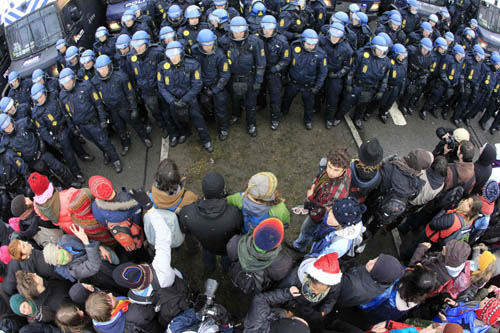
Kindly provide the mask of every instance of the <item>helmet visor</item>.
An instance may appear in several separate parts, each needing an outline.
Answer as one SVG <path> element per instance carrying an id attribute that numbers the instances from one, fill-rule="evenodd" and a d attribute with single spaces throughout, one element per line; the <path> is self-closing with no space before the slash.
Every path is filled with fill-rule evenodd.
<path id="1" fill-rule="evenodd" d="M 182 53 L 182 50 L 179 48 L 170 48 L 172 49 L 167 49 L 165 53 L 168 58 L 171 58 L 176 56 Z"/>
<path id="2" fill-rule="evenodd" d="M 318 39 L 316 38 L 304 38 L 304 42 L 311 45 L 316 45 L 318 43 Z"/>
<path id="3" fill-rule="evenodd" d="M 332 37 L 342 37 L 344 36 L 344 32 L 338 29 L 332 28 L 331 27 L 328 31 L 329 35 Z"/>
<path id="4" fill-rule="evenodd" d="M 93 57 L 91 56 L 85 56 L 80 58 L 80 62 L 81 64 L 85 64 L 91 61 L 93 61 Z"/>
<path id="5" fill-rule="evenodd" d="M 101 31 L 97 31 L 95 35 L 97 37 L 95 38 L 100 38 L 107 35 L 106 31 L 104 30 L 99 30 Z"/>
<path id="6" fill-rule="evenodd" d="M 245 25 L 242 25 L 238 26 L 230 26 L 230 31 L 232 32 L 239 33 L 247 31 L 248 27 Z"/>
<path id="7" fill-rule="evenodd" d="M 66 85 L 68 83 L 75 78 L 74 77 L 73 75 L 68 75 L 64 77 L 59 79 L 59 83 L 62 85 Z"/>
<path id="8" fill-rule="evenodd" d="M 261 28 L 264 30 L 272 30 L 276 28 L 276 24 L 274 23 L 261 23 Z"/>
<path id="9" fill-rule="evenodd" d="M 36 93 L 33 95 L 31 95 L 32 100 L 35 101 L 39 99 L 44 93 L 44 90 L 40 90 L 40 91 Z"/>
<path id="10" fill-rule="evenodd" d="M 134 16 L 132 15 L 123 15 L 122 18 L 122 22 L 127 22 L 134 19 Z"/>
<path id="11" fill-rule="evenodd" d="M 145 39 L 141 39 L 139 40 L 132 40 L 130 43 L 133 48 L 137 48 L 145 44 L 146 44 L 146 40 Z"/>

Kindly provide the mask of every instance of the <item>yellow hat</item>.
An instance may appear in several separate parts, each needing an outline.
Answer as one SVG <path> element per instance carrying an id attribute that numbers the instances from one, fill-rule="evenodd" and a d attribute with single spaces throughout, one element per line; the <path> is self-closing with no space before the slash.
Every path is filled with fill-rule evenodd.
<path id="1" fill-rule="evenodd" d="M 479 259 L 479 270 L 483 272 L 484 272 L 491 263 L 496 261 L 496 257 L 490 251 L 486 251 L 482 253 Z"/>

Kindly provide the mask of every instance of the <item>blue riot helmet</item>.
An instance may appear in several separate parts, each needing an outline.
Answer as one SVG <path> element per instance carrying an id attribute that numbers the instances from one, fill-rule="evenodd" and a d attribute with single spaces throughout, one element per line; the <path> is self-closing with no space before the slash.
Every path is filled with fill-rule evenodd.
<path id="1" fill-rule="evenodd" d="M 384 58 L 387 55 L 388 51 L 388 45 L 386 40 L 381 36 L 376 36 L 371 40 L 370 44 L 372 51 L 374 55 L 380 58 Z M 380 51 L 382 52 L 376 52 L 378 51 L 376 50 Z"/>
<path id="2" fill-rule="evenodd" d="M 79 59 L 79 51 L 77 47 L 75 46 L 71 46 L 67 48 L 65 55 L 65 59 L 68 64 L 75 65 L 78 63 Z"/>
<path id="3" fill-rule="evenodd" d="M 227 0 L 214 0 L 214 5 L 216 9 L 226 9 L 228 4 Z"/>
<path id="4" fill-rule="evenodd" d="M 426 32 L 429 37 L 432 33 L 433 29 L 430 23 L 425 21 L 420 24 L 421 31 L 422 29 L 422 33 L 424 36 Z"/>
<path id="5" fill-rule="evenodd" d="M 402 23 L 402 18 L 400 14 L 398 13 L 395 13 L 391 14 L 389 22 L 397 28 L 395 29 L 393 30 L 398 30 Z"/>
<path id="6" fill-rule="evenodd" d="M 132 38 L 130 44 L 135 50 L 138 54 L 143 54 L 147 48 L 150 44 L 150 37 L 148 33 L 142 30 L 135 32 Z M 143 49 L 142 47 L 143 45 L 147 46 Z"/>
<path id="7" fill-rule="evenodd" d="M 8 114 L 4 113 L 1 113 L 0 116 L 0 130 L 5 131 L 10 124 L 14 122 L 12 120 L 11 118 Z"/>
<path id="8" fill-rule="evenodd" d="M 360 7 L 357 4 L 353 3 L 348 6 L 348 9 L 351 14 L 352 13 L 356 13 L 361 11 Z"/>
<path id="9" fill-rule="evenodd" d="M 246 21 L 243 17 L 239 16 L 237 16 L 232 19 L 231 19 L 229 27 L 231 40 L 232 39 L 238 41 L 246 39 L 248 36 L 248 25 Z M 242 37 L 240 37 L 240 33 L 244 33 Z M 238 34 L 238 37 L 235 36 L 235 34 Z"/>
<path id="10" fill-rule="evenodd" d="M 331 43 L 335 44 L 339 43 L 343 38 L 345 34 L 345 29 L 343 24 L 338 22 L 334 22 L 336 23 L 331 24 L 328 31 L 329 38 Z M 335 43 L 334 41 L 335 38 Z"/>
<path id="11" fill-rule="evenodd" d="M 498 54 L 492 54 L 491 58 L 491 62 L 497 69 L 497 71 L 500 67 L 500 55 Z M 1 101 L 0 104 L 1 106 Z"/>
<path id="12" fill-rule="evenodd" d="M 170 7 L 167 12 L 167 18 L 169 22 L 175 24 L 177 23 L 183 19 L 183 12 L 181 8 L 177 5 L 173 4 L 175 5 L 170 6 Z"/>
<path id="13" fill-rule="evenodd" d="M 173 28 L 169 26 L 165 26 L 161 28 L 160 33 L 160 40 L 165 47 L 170 41 L 172 41 L 176 40 L 176 34 Z"/>
<path id="14" fill-rule="evenodd" d="M 332 24 L 335 22 L 339 22 L 343 24 L 343 25 L 347 25 L 349 22 L 349 17 L 347 13 L 341 11 L 334 13 L 330 18 L 330 24 Z"/>
<path id="15" fill-rule="evenodd" d="M 75 74 L 72 69 L 68 68 L 64 68 L 61 72 L 59 76 L 59 83 L 61 87 L 62 88 L 66 90 L 72 90 L 76 81 L 76 77 Z M 73 82 L 73 83 L 70 87 L 66 88 L 65 88 L 72 80 Z"/>
<path id="16" fill-rule="evenodd" d="M 203 29 L 198 33 L 197 37 L 197 41 L 199 45 L 199 50 L 203 53 L 209 55 L 215 53 L 216 47 L 216 37 L 214 33 L 210 30 L 208 29 Z M 209 49 L 209 51 L 206 50 Z"/>
<path id="17" fill-rule="evenodd" d="M 470 28 L 465 28 L 463 33 L 465 37 L 469 40 L 473 40 L 476 36 L 475 31 Z"/>
<path id="18" fill-rule="evenodd" d="M 435 25 L 439 23 L 439 19 L 437 15 L 435 14 L 431 14 L 428 19 L 428 22 L 431 23 L 431 21 Z"/>
<path id="19" fill-rule="evenodd" d="M 14 89 L 16 89 L 19 87 L 20 83 L 20 76 L 18 72 L 17 71 L 13 71 L 9 73 L 8 78 L 8 82 L 10 86 Z"/>
<path id="20" fill-rule="evenodd" d="M 39 69 L 35 69 L 32 74 L 32 83 L 42 83 L 41 81 L 46 79 L 46 74 L 43 70 L 38 68 Z"/>
<path id="21" fill-rule="evenodd" d="M 301 40 L 304 47 L 306 51 L 311 52 L 315 50 L 318 43 L 319 39 L 318 35 L 315 30 L 311 29 L 307 29 L 302 32 L 301 36 Z M 311 45 L 313 47 L 312 48 L 307 46 L 307 45 Z"/>
<path id="22" fill-rule="evenodd" d="M 105 55 L 102 55 L 97 58 L 94 66 L 98 75 L 98 77 L 102 80 L 106 80 L 111 76 L 113 69 L 112 61 L 111 60 L 109 56 Z"/>
<path id="23" fill-rule="evenodd" d="M 480 61 L 484 60 L 486 55 L 484 49 L 478 44 L 477 44 L 473 46 L 473 53 L 475 57 L 479 58 L 479 62 Z"/>
<path id="24" fill-rule="evenodd" d="M 435 40 L 434 45 L 437 49 L 438 48 L 438 53 L 439 51 L 442 55 L 443 54 L 447 51 L 448 47 L 448 43 L 445 38 L 439 37 Z M 442 49 L 442 53 L 440 49 Z"/>
<path id="25" fill-rule="evenodd" d="M 445 34 L 445 38 L 448 44 L 449 45 L 450 45 L 454 42 L 455 38 L 453 33 L 451 32 L 446 32 Z"/>
<path id="26" fill-rule="evenodd" d="M 133 4 L 135 5 L 130 6 L 129 10 L 131 10 L 133 12 L 137 19 L 138 18 L 141 16 L 141 10 L 140 6 L 136 5 L 138 4 Z"/>
<path id="27" fill-rule="evenodd" d="M 355 26 L 361 26 L 361 19 L 359 15 L 360 12 L 354 12 L 356 13 L 351 13 L 350 19 L 351 17 L 351 23 Z"/>
<path id="28" fill-rule="evenodd" d="M 227 11 L 224 9 L 216 9 L 210 13 L 208 17 L 208 20 L 214 27 L 216 22 L 217 25 L 216 27 L 217 27 L 228 22 L 229 22 L 229 17 Z"/>
<path id="29" fill-rule="evenodd" d="M 178 41 L 171 41 L 166 47 L 165 54 L 168 59 L 175 65 L 182 61 L 184 54 L 184 48 L 182 44 Z M 180 61 L 175 62 L 175 64 L 172 60 L 179 55 L 180 55 Z"/>
<path id="30" fill-rule="evenodd" d="M 448 9 L 444 7 L 439 10 L 439 13 L 444 20 L 446 20 L 450 18 L 450 15 L 448 10 L 446 10 Z"/>
<path id="31" fill-rule="evenodd" d="M 101 27 L 98 27 L 95 33 L 95 37 L 96 41 L 101 41 L 101 38 L 106 37 L 109 35 L 108 29 L 104 26 L 99 26 Z M 103 39 L 102 41 L 103 43 L 106 39 Z"/>
<path id="32" fill-rule="evenodd" d="M 46 99 L 41 102 L 37 101 L 45 94 L 46 94 L 46 89 L 44 85 L 40 83 L 36 83 L 32 86 L 31 91 L 31 98 L 35 104 L 39 105 L 43 105 L 45 103 Z"/>
<path id="33" fill-rule="evenodd" d="M 93 50 L 87 49 L 81 54 L 80 59 L 80 64 L 84 67 L 91 62 L 95 62 L 95 54 Z M 87 67 L 86 69 L 88 69 Z"/>
<path id="34" fill-rule="evenodd" d="M 56 43 L 56 49 L 61 53 L 65 53 L 66 49 L 68 45 L 65 39 L 59 39 Z M 63 49 L 64 47 L 64 51 Z"/>
<path id="35" fill-rule="evenodd" d="M 453 53 L 457 61 L 462 62 L 465 57 L 465 50 L 463 47 L 463 46 L 456 44 L 453 48 Z"/>
<path id="36" fill-rule="evenodd" d="M 260 26 L 260 31 L 261 35 L 265 38 L 270 38 L 276 35 L 277 31 L 277 21 L 275 17 L 271 15 L 266 15 L 261 19 Z"/>
<path id="37" fill-rule="evenodd" d="M 470 26 L 473 30 L 477 29 L 478 25 L 478 21 L 474 18 L 470 20 Z"/>
<path id="38" fill-rule="evenodd" d="M 185 11 L 185 18 L 187 19 L 191 19 L 200 18 L 202 13 L 200 7 L 196 5 L 191 5 L 187 7 Z"/>
<path id="39" fill-rule="evenodd" d="M 426 55 L 433 50 L 433 44 L 431 39 L 429 38 L 422 38 L 422 39 L 420 42 L 421 51 L 423 55 Z"/>
<path id="40" fill-rule="evenodd" d="M 121 34 L 116 40 L 115 45 L 118 50 L 123 50 L 127 48 L 130 48 L 130 43 L 131 39 L 129 35 L 125 34 Z M 126 52 L 125 55 L 127 54 Z"/>
<path id="41" fill-rule="evenodd" d="M 398 43 L 397 43 L 392 46 L 392 51 L 395 56 L 396 61 L 402 63 L 407 56 L 408 55 L 407 50 L 402 44 Z"/>
<path id="42" fill-rule="evenodd" d="M 136 20 L 136 17 L 135 12 L 129 9 L 124 12 L 121 18 L 121 22 L 123 26 L 129 28 L 133 26 Z"/>
<path id="43" fill-rule="evenodd" d="M 0 108 L 1 112 L 6 113 L 8 113 L 15 104 L 15 102 L 12 98 L 8 97 L 3 97 L 0 101 Z"/>
<path id="44" fill-rule="evenodd" d="M 369 20 L 367 15 L 363 12 L 359 11 L 361 12 L 357 12 L 356 14 L 360 21 L 360 25 L 362 26 L 366 26 L 367 25 Z"/>
<path id="45" fill-rule="evenodd" d="M 388 34 L 384 32 L 380 32 L 380 33 L 376 35 L 379 36 L 380 36 L 384 38 L 386 42 L 386 45 L 390 48 L 392 47 L 393 43 L 392 39 L 391 38 Z"/>
<path id="46" fill-rule="evenodd" d="M 251 7 L 251 15 L 260 17 L 265 15 L 266 13 L 266 7 L 264 3 L 260 1 L 257 1 L 253 3 Z"/>

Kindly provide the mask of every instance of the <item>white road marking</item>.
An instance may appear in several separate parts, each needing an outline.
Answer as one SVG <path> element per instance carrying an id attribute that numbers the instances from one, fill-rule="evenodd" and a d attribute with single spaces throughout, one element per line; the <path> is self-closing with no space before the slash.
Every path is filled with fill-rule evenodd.
<path id="1" fill-rule="evenodd" d="M 398 108 L 397 105 L 397 103 L 395 102 L 390 109 L 389 112 L 393 121 L 395 125 L 399 126 L 403 126 L 408 125 L 404 116 Z"/>
<path id="2" fill-rule="evenodd" d="M 347 114 L 343 116 L 355 140 L 358 147 L 360 147 L 363 142 L 354 124 L 348 114 Z"/>
<path id="3" fill-rule="evenodd" d="M 168 137 L 166 138 L 162 138 L 162 142 L 160 156 L 160 161 L 164 160 L 164 159 L 168 158 L 169 150 L 169 139 Z"/>
<path id="4" fill-rule="evenodd" d="M 401 240 L 399 232 L 397 228 L 393 228 L 391 232 L 392 236 L 396 249 L 398 256 L 399 258 L 400 256 L 400 248 L 402 244 L 402 240 Z"/>

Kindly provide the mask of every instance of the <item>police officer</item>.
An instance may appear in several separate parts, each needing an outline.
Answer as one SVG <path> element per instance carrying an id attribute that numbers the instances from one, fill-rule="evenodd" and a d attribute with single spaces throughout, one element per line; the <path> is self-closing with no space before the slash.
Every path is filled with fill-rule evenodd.
<path id="1" fill-rule="evenodd" d="M 402 19 L 401 15 L 397 12 L 391 15 L 387 23 L 381 25 L 376 29 L 375 34 L 380 34 L 378 33 L 384 32 L 388 34 L 391 39 L 393 43 L 397 43 L 404 44 L 406 40 L 406 35 L 402 29 L 401 30 Z"/>
<path id="2" fill-rule="evenodd" d="M 146 108 L 151 114 L 162 130 L 164 139 L 168 136 L 167 123 L 167 109 L 168 107 L 163 100 L 159 97 L 157 83 L 157 72 L 158 66 L 164 59 L 163 50 L 157 46 L 150 46 L 150 36 L 144 31 L 139 31 L 132 37 L 131 46 L 135 49 L 135 54 L 130 54 L 127 58 L 134 76 L 134 79 L 139 89 Z"/>
<path id="3" fill-rule="evenodd" d="M 451 52 L 455 43 L 455 37 L 453 33 L 449 31 L 445 33 L 445 39 L 448 44 L 448 51 Z"/>
<path id="4" fill-rule="evenodd" d="M 279 23 L 279 32 L 285 36 L 288 40 L 290 42 L 301 38 L 301 34 L 310 24 L 311 15 L 306 9 L 306 0 L 291 0 L 286 4 L 284 5 L 278 19 Z"/>
<path id="5" fill-rule="evenodd" d="M 315 105 L 315 97 L 322 88 L 328 73 L 327 56 L 324 50 L 318 45 L 319 41 L 318 33 L 311 29 L 306 29 L 302 34 L 301 40 L 295 41 L 290 45 L 292 58 L 289 74 L 291 82 L 286 87 L 283 102 L 282 111 L 283 115 L 287 115 L 294 98 L 298 93 L 301 93 L 304 106 L 304 113 L 303 118 L 304 124 L 307 130 L 311 131 Z"/>
<path id="6" fill-rule="evenodd" d="M 0 146 L 0 207 L 2 210 L 2 217 L 6 220 L 11 217 L 10 214 L 10 203 L 17 194 L 22 194 L 30 198 L 33 194 L 29 186 L 28 181 L 29 173 L 28 166 L 21 157 L 16 154 L 10 149 L 8 149 L 4 146 Z"/>
<path id="7" fill-rule="evenodd" d="M 263 42 L 266 56 L 266 69 L 264 81 L 264 88 L 261 92 L 262 99 L 266 100 L 266 92 L 269 97 L 271 113 L 271 130 L 277 130 L 281 114 L 282 84 L 282 76 L 286 75 L 288 67 L 291 61 L 290 48 L 286 37 L 278 32 L 277 25 L 277 21 L 272 15 L 266 15 L 261 20 L 260 25 L 259 36 Z"/>
<path id="8" fill-rule="evenodd" d="M 442 37 L 446 32 L 450 31 L 451 19 L 450 15 L 447 9 L 447 8 L 444 7 L 439 10 L 436 14 L 439 19 L 439 23 L 437 29 L 440 33 Z"/>
<path id="9" fill-rule="evenodd" d="M 420 29 L 419 31 L 415 31 L 413 32 L 408 35 L 408 39 L 406 43 L 408 45 L 419 45 L 421 41 L 423 38 L 427 38 L 431 39 L 432 37 L 433 31 L 432 26 L 427 22 L 425 21 L 420 24 Z"/>
<path id="10" fill-rule="evenodd" d="M 251 34 L 255 34 L 259 32 L 260 28 L 260 23 L 263 16 L 266 15 L 266 8 L 263 2 L 261 1 L 254 1 L 250 7 L 250 12 L 246 17 L 247 22 L 249 27 L 249 30 Z"/>
<path id="11" fill-rule="evenodd" d="M 476 43 L 476 33 L 470 28 L 465 28 L 462 34 L 460 35 L 457 34 L 455 40 L 456 44 L 459 44 L 463 46 L 468 55 L 472 55 L 472 51 L 473 47 Z"/>
<path id="12" fill-rule="evenodd" d="M 473 46 L 473 57 L 466 57 L 465 62 L 465 68 L 463 69 L 464 81 L 464 86 L 459 86 L 458 102 L 453 115 L 453 122 L 458 126 L 462 120 L 465 120 L 466 125 L 470 126 L 470 120 L 465 118 L 465 114 L 470 110 L 472 100 L 476 99 L 480 85 L 487 67 L 483 62 L 485 58 L 485 53 L 483 49 L 480 45 L 477 44 Z"/>
<path id="13" fill-rule="evenodd" d="M 27 118 L 22 118 L 16 121 L 12 120 L 13 119 L 5 113 L 0 114 L 0 115 L 0 129 L 3 133 L 1 140 L 1 145 L 12 150 L 28 164 L 31 169 L 43 173 L 51 173 L 56 177 L 61 180 L 65 187 L 79 187 L 80 184 L 71 173 L 66 166 L 56 159 L 50 152 L 46 151 L 42 142 L 37 136 L 31 119 Z"/>
<path id="14" fill-rule="evenodd" d="M 85 181 L 75 156 L 70 139 L 70 129 L 72 125 L 67 115 L 63 110 L 58 99 L 56 91 L 48 93 L 44 86 L 39 83 L 35 83 L 31 90 L 31 97 L 34 103 L 33 114 L 32 118 L 36 126 L 36 128 L 42 139 L 51 146 L 62 153 L 67 166 L 76 178 L 82 183 Z"/>
<path id="15" fill-rule="evenodd" d="M 231 77 L 231 73 L 229 63 L 225 54 L 216 44 L 216 36 L 211 30 L 202 29 L 197 37 L 197 43 L 193 48 L 193 57 L 200 63 L 203 85 L 202 95 L 200 99 L 203 106 L 207 104 L 203 102 L 203 95 L 209 101 L 213 101 L 214 108 L 219 130 L 219 138 L 222 142 L 228 138 L 229 121 L 227 111 L 227 94 L 225 89 Z"/>
<path id="16" fill-rule="evenodd" d="M 421 117 L 425 118 L 426 114 L 431 110 L 435 110 L 440 106 L 447 103 L 452 98 L 455 93 L 455 88 L 464 84 L 464 78 L 462 74 L 462 69 L 465 56 L 465 51 L 461 45 L 455 45 L 452 50 L 453 54 L 448 54 L 442 62 L 439 71 L 439 79 L 432 81 L 433 89 L 431 90 L 431 94 L 427 100 L 421 113 Z M 447 112 L 445 107 L 442 112 Z"/>
<path id="17" fill-rule="evenodd" d="M 328 61 L 328 74 L 325 88 L 327 104 L 325 118 L 326 122 L 325 125 L 328 130 L 333 126 L 334 119 L 337 112 L 341 94 L 344 84 L 343 85 L 344 79 L 350 69 L 351 61 L 354 52 L 345 38 L 345 33 L 344 26 L 340 23 L 336 22 L 331 25 L 328 31 L 328 37 L 324 36 L 320 36 L 320 47 L 326 52 Z"/>
<path id="18" fill-rule="evenodd" d="M 375 110 L 379 109 L 379 118 L 384 124 L 387 123 L 389 110 L 393 104 L 404 90 L 406 80 L 408 64 L 407 58 L 408 54 L 407 50 L 401 43 L 397 43 L 392 46 L 391 59 L 391 65 L 388 82 L 388 87 L 379 101 L 374 101 L 368 106 L 367 111 L 368 114 L 372 114 Z"/>
<path id="19" fill-rule="evenodd" d="M 93 45 L 93 50 L 98 56 L 105 54 L 113 58 L 115 57 L 116 49 L 115 47 L 116 39 L 117 38 L 111 37 L 110 38 L 108 29 L 104 26 L 99 26 L 95 33 L 95 41 Z"/>
<path id="20" fill-rule="evenodd" d="M 59 92 L 59 87 L 57 79 L 50 77 L 41 69 L 35 69 L 32 74 L 32 84 L 39 83 L 45 85 L 47 89 L 53 91 L 57 93 Z"/>
<path id="21" fill-rule="evenodd" d="M 11 71 L 8 76 L 8 83 L 10 87 L 8 94 L 8 97 L 10 97 L 18 103 L 20 104 L 25 103 L 30 104 L 29 94 L 30 86 L 30 82 L 27 80 L 22 78 L 17 71 Z"/>
<path id="22" fill-rule="evenodd" d="M 208 16 L 208 22 L 211 27 L 209 28 L 213 31 L 219 41 L 227 32 L 229 23 L 229 19 L 228 12 L 224 9 L 214 9 Z M 237 16 L 239 15 L 234 15 Z"/>
<path id="23" fill-rule="evenodd" d="M 313 26 L 314 30 L 319 31 L 320 31 L 321 27 L 326 23 L 327 15 L 327 6 L 324 0 L 311 0 L 309 4 L 309 8 L 313 13 Z"/>
<path id="24" fill-rule="evenodd" d="M 86 50 L 81 54 L 80 61 L 80 69 L 79 69 L 77 74 L 78 78 L 88 81 L 94 76 L 95 53 L 92 50 L 88 49 L 90 50 Z"/>
<path id="25" fill-rule="evenodd" d="M 368 17 L 364 13 L 359 11 L 351 14 L 351 20 L 349 24 L 348 23 L 348 28 L 353 31 L 356 35 L 356 47 L 359 49 L 365 46 L 369 42 L 373 35 L 372 31 L 368 25 Z"/>
<path id="26" fill-rule="evenodd" d="M 126 74 L 127 74 L 130 80 L 134 80 L 135 78 L 132 67 L 128 61 L 127 58 L 132 52 L 130 45 L 131 37 L 126 34 L 122 34 L 117 37 L 115 46 L 117 51 L 115 55 L 115 61 L 119 68 Z"/>
<path id="27" fill-rule="evenodd" d="M 428 18 L 427 22 L 431 25 L 432 29 L 433 29 L 432 34 L 430 38 L 433 40 L 441 36 L 439 30 L 439 19 L 437 15 L 435 14 L 431 14 Z"/>
<path id="28" fill-rule="evenodd" d="M 143 142 L 147 148 L 152 148 L 152 143 L 143 125 L 140 121 L 135 92 L 131 82 L 127 75 L 121 70 L 113 70 L 111 59 L 106 55 L 102 55 L 97 58 L 95 66 L 95 74 L 91 81 L 98 91 L 103 103 L 109 110 L 111 121 L 119 135 L 122 146 L 121 156 L 125 156 L 128 152 L 131 141 L 130 136 L 127 130 L 127 124 L 133 127 L 139 137 Z"/>
<path id="29" fill-rule="evenodd" d="M 165 0 L 151 0 L 148 2 L 148 6 L 149 12 L 152 17 L 154 21 L 156 26 L 160 26 L 159 25 L 163 18 L 163 16 L 169 5 L 169 1 Z"/>
<path id="30" fill-rule="evenodd" d="M 73 70 L 73 72 L 78 73 L 79 69 L 80 69 L 80 65 L 79 61 L 80 53 L 77 47 L 75 46 L 69 46 L 66 51 L 65 56 L 65 60 L 66 64 L 65 68 L 69 68 Z"/>
<path id="31" fill-rule="evenodd" d="M 191 131 L 189 122 L 191 121 L 198 132 L 201 143 L 206 150 L 211 153 L 213 148 L 205 121 L 200 113 L 200 109 L 197 98 L 203 86 L 200 64 L 195 60 L 189 57 L 184 57 L 184 49 L 181 43 L 177 41 L 173 41 L 168 44 L 165 52 L 167 59 L 159 64 L 158 69 L 158 83 L 159 91 L 165 100 L 169 105 L 169 116 L 172 129 L 169 129 L 170 145 L 172 147 L 185 142 Z"/>
<path id="32" fill-rule="evenodd" d="M 470 28 L 471 29 L 475 32 L 477 38 L 478 21 L 474 18 L 470 20 L 468 24 L 462 24 L 456 29 L 455 34 L 459 36 L 462 35 L 466 28 Z"/>
<path id="33" fill-rule="evenodd" d="M 349 23 L 349 16 L 344 12 L 335 12 L 330 18 L 330 24 L 321 27 L 321 35 L 328 35 L 328 33 L 330 26 L 335 23 L 341 23 L 344 27 L 344 38 L 346 39 L 353 50 L 357 50 L 357 36 L 355 32 L 350 29 L 348 25 Z"/>
<path id="34" fill-rule="evenodd" d="M 158 31 L 152 17 L 147 14 L 144 14 L 141 9 L 139 5 L 135 4 L 130 7 L 130 10 L 134 12 L 136 17 L 136 20 L 141 23 L 147 25 L 152 33 L 152 36 L 156 36 L 158 32 Z"/>
<path id="35" fill-rule="evenodd" d="M 489 74 L 491 74 L 491 78 L 489 83 L 493 86 L 492 90 L 490 94 L 486 99 L 484 103 L 484 107 L 486 110 L 480 119 L 479 124 L 483 131 L 487 130 L 486 129 L 486 124 L 490 117 L 494 117 L 496 112 L 500 109 L 500 57 L 498 53 L 493 52 L 490 59 L 491 64 L 489 68 Z M 489 129 L 491 134 L 494 134 L 498 130 L 500 122 L 500 116 L 497 115 Z M 484 108 L 480 108 L 479 112 Z"/>
<path id="36" fill-rule="evenodd" d="M 97 90 L 90 82 L 77 80 L 74 73 L 71 69 L 67 68 L 60 73 L 59 80 L 61 86 L 60 99 L 73 122 L 72 129 L 77 137 L 81 133 L 86 138 L 93 142 L 103 152 L 106 164 L 110 160 L 118 174 L 123 170 L 117 153 L 106 132 L 107 124 L 106 114 Z"/>
<path id="37" fill-rule="evenodd" d="M 160 44 L 164 49 L 171 41 L 173 41 L 177 40 L 177 36 L 176 33 L 172 27 L 168 26 L 163 26 L 160 30 L 159 36 Z"/>
<path id="38" fill-rule="evenodd" d="M 373 99 L 378 100 L 382 98 L 387 86 L 388 77 L 390 69 L 390 60 L 387 56 L 388 50 L 388 46 L 386 40 L 380 36 L 375 36 L 367 47 L 361 49 L 356 52 L 355 59 L 350 71 L 346 78 L 344 95 L 340 108 L 341 112 L 337 112 L 335 119 L 334 126 L 339 124 L 343 115 L 349 112 L 352 107 L 356 107 L 353 119 L 355 126 L 359 129 L 363 129 L 362 119 L 366 120 L 369 118 L 364 116 L 366 107 Z"/>
<path id="39" fill-rule="evenodd" d="M 432 62 L 432 58 L 431 53 L 433 49 L 432 41 L 428 38 L 423 38 L 419 43 L 419 45 L 411 45 L 407 47 L 408 53 L 408 67 L 406 89 L 399 104 L 404 115 L 412 115 L 419 99 L 425 88 L 430 73 Z M 426 118 L 427 113 L 423 111 L 419 114 L 422 119 Z"/>
<path id="40" fill-rule="evenodd" d="M 31 109 L 30 105 L 25 103 L 21 104 L 17 104 L 12 98 L 8 97 L 3 97 L 0 101 L 0 109 L 3 113 L 7 113 L 15 121 L 22 118 L 31 118 Z"/>
<path id="41" fill-rule="evenodd" d="M 183 14 L 183 9 L 178 5 L 171 5 L 168 9 L 168 11 L 164 14 L 164 18 L 161 23 L 161 27 L 166 26 L 170 26 L 175 30 L 184 25 L 185 25 L 186 21 Z"/>
<path id="42" fill-rule="evenodd" d="M 177 6 L 179 6 L 183 12 L 189 7 L 189 6 L 197 4 L 195 0 L 171 0 L 169 4 L 170 7 L 174 5 Z"/>
<path id="43" fill-rule="evenodd" d="M 187 47 L 187 51 L 190 53 L 193 45 L 196 44 L 197 38 L 198 33 L 203 29 L 209 28 L 209 24 L 205 22 L 200 22 L 201 13 L 201 9 L 196 5 L 192 5 L 187 7 L 185 12 L 185 16 L 187 20 L 187 24 L 179 28 L 177 32 L 178 38 L 180 40 L 184 40 Z"/>
<path id="44" fill-rule="evenodd" d="M 230 25 L 229 32 L 221 38 L 220 45 L 226 53 L 231 69 L 232 74 L 230 84 L 232 103 L 232 116 L 230 124 L 237 122 L 241 115 L 241 107 L 243 102 L 245 107 L 246 115 L 247 128 L 249 135 L 253 137 L 257 136 L 256 117 L 256 99 L 261 87 L 264 77 L 266 65 L 266 57 L 263 42 L 256 35 L 249 34 L 247 22 L 243 17 L 237 16 L 231 20 Z"/>
<path id="45" fill-rule="evenodd" d="M 65 39 L 59 39 L 56 43 L 57 56 L 56 57 L 56 64 L 58 72 L 60 72 L 66 65 L 65 55 L 68 45 Z"/>
<path id="46" fill-rule="evenodd" d="M 438 37 L 434 43 L 434 49 L 431 56 L 432 57 L 432 61 L 430 69 L 430 73 L 429 80 L 433 80 L 433 79 L 437 78 L 439 69 L 442 62 L 447 55 L 448 45 L 447 41 L 442 37 Z M 426 87 L 430 87 L 429 83 Z"/>
<path id="47" fill-rule="evenodd" d="M 421 19 L 420 15 L 418 12 L 419 2 L 416 0 L 407 0 L 407 7 L 400 10 L 402 18 L 403 18 L 401 27 L 407 35 L 417 30 Z"/>
<path id="48" fill-rule="evenodd" d="M 206 21 L 210 22 L 209 18 L 212 13 L 217 10 L 225 10 L 226 12 L 226 21 L 228 22 L 233 18 L 237 16 L 239 16 L 239 14 L 238 10 L 233 7 L 229 7 L 227 0 L 214 0 L 213 2 L 213 6 L 207 9 L 204 15 L 206 19 Z"/>
<path id="49" fill-rule="evenodd" d="M 122 29 L 120 34 L 126 34 L 132 37 L 136 32 L 141 31 L 145 31 L 150 37 L 152 33 L 150 29 L 147 24 L 139 22 L 136 17 L 135 11 L 130 10 L 126 10 L 123 14 L 121 19 Z"/>

